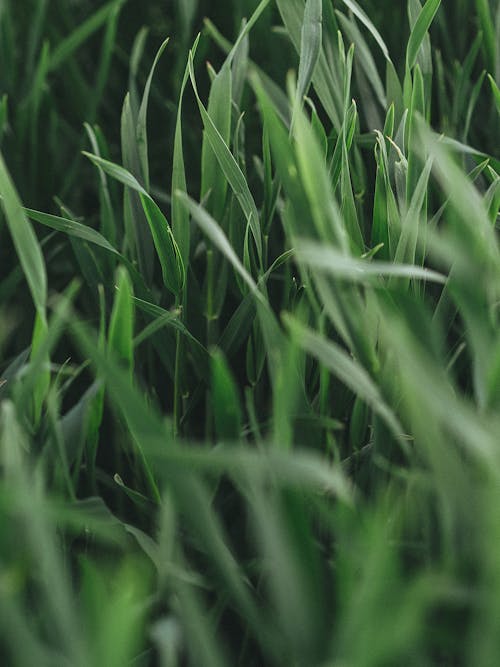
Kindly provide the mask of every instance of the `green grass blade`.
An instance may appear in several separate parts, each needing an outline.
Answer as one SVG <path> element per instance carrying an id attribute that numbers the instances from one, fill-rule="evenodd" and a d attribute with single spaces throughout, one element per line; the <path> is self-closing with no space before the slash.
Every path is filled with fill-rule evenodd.
<path id="1" fill-rule="evenodd" d="M 175 296 L 181 293 L 184 284 L 185 276 L 184 267 L 180 253 L 169 224 L 158 206 L 147 192 L 132 174 L 122 167 L 91 154 L 83 152 L 99 168 L 126 186 L 139 194 L 142 205 L 150 230 L 158 257 L 161 265 L 164 284 Z"/>
<path id="2" fill-rule="evenodd" d="M 157 204 L 148 196 L 141 194 L 141 200 L 151 232 L 156 250 L 162 269 L 163 280 L 164 284 L 175 296 L 179 296 L 182 291 L 185 280 L 185 269 L 180 252 L 170 227 L 166 219 Z"/>
<path id="3" fill-rule="evenodd" d="M 481 30 L 483 34 L 483 46 L 486 57 L 487 67 L 490 71 L 495 72 L 496 61 L 498 48 L 497 38 L 495 32 L 495 23 L 492 15 L 490 2 L 487 0 L 475 0 L 475 6 L 479 18 Z"/>
<path id="4" fill-rule="evenodd" d="M 70 219 L 45 213 L 26 208 L 24 210 L 28 217 L 45 226 L 50 228 L 87 241 L 105 249 L 112 253 L 119 254 L 117 250 L 107 241 L 107 239 L 98 232 L 90 227 Z"/>
<path id="5" fill-rule="evenodd" d="M 306 94 L 313 78 L 315 69 L 321 52 L 322 44 L 322 0 L 307 0 L 305 5 L 304 16 L 302 25 L 300 57 L 297 86 L 297 99 L 300 103 Z"/>
<path id="6" fill-rule="evenodd" d="M 83 151 L 83 155 L 85 156 L 98 167 L 99 167 L 106 173 L 127 187 L 147 197 L 149 196 L 147 192 L 134 176 L 127 170 L 119 165 L 87 152 Z"/>
<path id="7" fill-rule="evenodd" d="M 174 144 L 171 191 L 172 203 L 171 201 L 172 230 L 179 249 L 180 254 L 185 267 L 187 267 L 189 262 L 190 242 L 190 226 L 189 215 L 186 209 L 175 195 L 178 190 L 187 194 L 187 189 L 184 156 L 183 141 L 182 115 L 184 94 L 189 76 L 189 66 L 187 63 L 186 66 L 180 92 L 177 114 Z M 195 41 L 191 49 L 194 58 L 199 42 L 199 35 Z"/>
<path id="8" fill-rule="evenodd" d="M 117 270 L 116 281 L 116 293 L 110 320 L 108 336 L 108 342 L 109 348 L 112 353 L 124 366 L 132 375 L 134 363 L 134 348 L 133 344 L 134 328 L 134 305 L 132 288 L 128 274 L 125 268 L 121 267 Z"/>
<path id="9" fill-rule="evenodd" d="M 59 43 L 52 53 L 49 66 L 51 71 L 56 71 L 72 56 L 74 52 L 98 30 L 105 24 L 111 14 L 119 7 L 123 4 L 125 0 L 111 0 L 93 14 L 85 21 L 80 25 L 68 36 Z"/>
<path id="10" fill-rule="evenodd" d="M 138 113 L 136 130 L 137 142 L 137 149 L 141 166 L 141 170 L 146 190 L 150 191 L 149 172 L 148 145 L 147 122 L 148 107 L 151 87 L 156 67 L 169 41 L 168 37 L 160 47 L 156 55 L 146 82 L 143 96 Z"/>
<path id="11" fill-rule="evenodd" d="M 237 386 L 223 354 L 219 350 L 215 350 L 211 356 L 212 382 L 212 406 L 217 436 L 222 440 L 237 441 L 240 437 L 242 421 L 242 415 Z"/>
<path id="12" fill-rule="evenodd" d="M 417 280 L 424 280 L 441 284 L 446 284 L 446 276 L 432 270 L 413 265 L 387 262 L 359 260 L 340 253 L 332 247 L 328 247 L 299 238 L 295 252 L 298 259 L 308 265 L 314 271 L 324 273 L 357 283 L 369 282 L 371 278 L 378 276 L 409 278 Z"/>
<path id="13" fill-rule="evenodd" d="M 223 231 L 215 221 L 202 206 L 198 204 L 183 192 L 177 192 L 176 195 L 187 209 L 209 239 L 214 245 L 228 260 L 250 289 L 251 293 L 258 294 L 258 290 L 257 285 L 236 254 Z"/>
<path id="14" fill-rule="evenodd" d="M 222 221 L 224 215 L 228 184 L 228 180 L 218 158 L 217 154 L 212 145 L 213 141 L 210 137 L 210 131 L 206 126 L 205 118 L 203 118 L 204 126 L 204 138 L 202 147 L 201 170 L 201 200 L 208 196 L 208 204 L 211 213 L 217 220 Z M 229 60 L 227 59 L 214 79 L 210 91 L 206 117 L 210 119 L 210 125 L 219 135 L 221 145 L 228 147 L 230 142 L 231 126 L 232 80 Z M 190 70 L 192 80 L 193 76 Z"/>
<path id="15" fill-rule="evenodd" d="M 43 256 L 35 234 L 24 212 L 22 205 L 3 158 L 0 153 L 0 189 L 1 201 L 5 214 L 6 221 L 21 265 L 30 289 L 33 301 L 38 313 L 44 315 L 47 297 L 47 275 Z"/>
<path id="16" fill-rule="evenodd" d="M 385 402 L 377 386 L 363 367 L 338 345 L 324 338 L 303 325 L 296 318 L 286 315 L 285 323 L 299 346 L 325 366 L 359 397 L 373 408 L 376 413 L 383 419 L 399 443 L 406 449 L 407 445 L 403 437 L 404 431 L 395 414 Z"/>
<path id="17" fill-rule="evenodd" d="M 355 0 L 341 0 L 365 26 L 370 32 L 380 48 L 386 60 L 390 60 L 388 48 L 387 47 L 379 32 L 367 15 Z"/>
<path id="18" fill-rule="evenodd" d="M 499 115 L 500 117 L 500 90 L 492 76 L 488 73 L 488 80 L 489 80 L 496 108 Z"/>
<path id="19" fill-rule="evenodd" d="M 411 70 L 415 65 L 420 48 L 436 14 L 441 4 L 441 0 L 427 0 L 421 11 L 411 32 L 410 38 L 408 42 L 406 54 L 406 61 L 407 69 Z"/>
<path id="20" fill-rule="evenodd" d="M 195 78 L 192 55 L 191 54 L 189 64 L 191 80 L 198 104 L 207 136 L 216 157 L 245 215 L 250 227 L 255 244 L 259 260 L 259 264 L 262 265 L 262 243 L 259 213 L 245 177 L 228 147 L 205 108 L 199 96 Z"/>

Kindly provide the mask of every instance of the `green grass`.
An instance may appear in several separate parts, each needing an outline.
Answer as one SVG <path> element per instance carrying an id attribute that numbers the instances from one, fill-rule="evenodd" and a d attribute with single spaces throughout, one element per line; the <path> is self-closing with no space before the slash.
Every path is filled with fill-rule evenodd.
<path id="1" fill-rule="evenodd" d="M 146 9 L 125 0 L 32 1 L 28 14 L 13 0 L 0 1 L 0 601 L 0 653 L 6 665 L 19 666 L 302 667 L 489 667 L 500 663 L 500 153 L 500 6 L 498 1 L 456 0 L 453 11 L 438 0 L 392 2 L 309 0 L 149 3 Z"/>

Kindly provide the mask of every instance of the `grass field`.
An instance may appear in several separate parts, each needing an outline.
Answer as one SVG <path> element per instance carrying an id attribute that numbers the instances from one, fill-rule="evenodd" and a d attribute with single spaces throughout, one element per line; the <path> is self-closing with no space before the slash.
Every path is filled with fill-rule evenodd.
<path id="1" fill-rule="evenodd" d="M 456 667 L 496 667 L 500 659 L 500 7 L 498 0 L 378 0 L 178 0 L 174 2 L 118 0 L 0 0 L 0 657 L 5 667 Z"/>

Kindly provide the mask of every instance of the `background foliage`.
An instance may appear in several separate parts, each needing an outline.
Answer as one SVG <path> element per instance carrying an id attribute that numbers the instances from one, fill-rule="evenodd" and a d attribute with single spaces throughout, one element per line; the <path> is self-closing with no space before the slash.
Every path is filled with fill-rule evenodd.
<path id="1" fill-rule="evenodd" d="M 142 665 L 384 667 L 395 665 L 494 665 L 500 657 L 500 366 L 498 213 L 500 205 L 500 6 L 497 0 L 410 0 L 406 3 L 344 0 L 187 1 L 0 0 L 0 651 L 9 665 Z"/>

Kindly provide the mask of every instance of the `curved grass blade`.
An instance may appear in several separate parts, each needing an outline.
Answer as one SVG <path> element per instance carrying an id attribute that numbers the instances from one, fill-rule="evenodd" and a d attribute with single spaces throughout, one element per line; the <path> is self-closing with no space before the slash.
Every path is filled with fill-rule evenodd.
<path id="1" fill-rule="evenodd" d="M 386 60 L 390 60 L 388 49 L 384 41 L 379 32 L 372 22 L 355 0 L 342 0 L 343 2 L 369 31 L 372 35 L 379 46 Z"/>
<path id="2" fill-rule="evenodd" d="M 373 409 L 384 421 L 403 449 L 407 451 L 407 443 L 403 437 L 404 431 L 398 419 L 392 410 L 386 403 L 378 387 L 364 368 L 337 344 L 327 340 L 307 327 L 303 325 L 295 318 L 287 314 L 283 317 L 285 324 L 296 340 L 299 346 L 332 372 L 336 376 L 350 389 Z"/>
<path id="3" fill-rule="evenodd" d="M 159 260 L 161 265 L 164 284 L 175 296 L 179 295 L 183 288 L 185 277 L 184 265 L 176 242 L 169 224 L 158 206 L 148 193 L 131 173 L 122 167 L 84 151 L 83 154 L 91 160 L 95 165 L 126 186 L 139 193 L 143 209 L 146 216 Z"/>
<path id="4" fill-rule="evenodd" d="M 305 239 L 297 239 L 297 246 L 295 250 L 297 259 L 308 265 L 313 272 L 317 271 L 353 282 L 367 282 L 372 278 L 381 276 L 419 279 L 442 284 L 446 283 L 447 277 L 435 271 L 408 264 L 397 264 L 379 261 L 375 262 L 360 260 L 345 255 L 332 248 L 317 244 Z"/>
<path id="5" fill-rule="evenodd" d="M 137 144 L 137 150 L 141 167 L 141 171 L 144 181 L 146 190 L 150 190 L 149 173 L 148 146 L 147 125 L 147 120 L 148 106 L 151 86 L 156 67 L 169 41 L 168 37 L 161 45 L 157 53 L 147 79 L 142 100 L 138 113 L 136 130 Z"/>
<path id="6" fill-rule="evenodd" d="M 311 83 L 318 60 L 321 52 L 322 44 L 322 0 L 307 0 L 305 7 L 301 36 L 301 47 L 297 86 L 297 95 L 296 99 L 300 103 L 307 92 Z"/>
<path id="7" fill-rule="evenodd" d="M 0 153 L 0 194 L 7 224 L 21 265 L 30 289 L 34 305 L 39 313 L 44 313 L 47 299 L 47 275 L 43 256 L 34 231 L 25 214 L 20 200 L 8 171 L 2 155 Z"/>
<path id="8" fill-rule="evenodd" d="M 262 266 L 262 243 L 259 214 L 254 200 L 244 175 L 235 159 L 204 106 L 199 95 L 194 73 L 194 67 L 192 54 L 190 54 L 189 63 L 189 68 L 191 80 L 209 142 L 230 185 L 248 221 L 256 247 L 260 266 Z"/>
<path id="9" fill-rule="evenodd" d="M 436 14 L 442 0 L 427 0 L 420 13 L 411 32 L 407 47 L 406 56 L 406 65 L 408 70 L 411 70 L 415 65 L 420 48 Z"/>
<path id="10" fill-rule="evenodd" d="M 63 232 L 71 236 L 96 245 L 116 255 L 126 267 L 130 275 L 133 280 L 136 291 L 142 295 L 146 295 L 148 291 L 146 287 L 142 276 L 128 258 L 123 255 L 102 235 L 92 228 L 69 218 L 52 215 L 30 209 L 24 209 L 29 217 L 37 222 L 57 231 Z"/>
<path id="11" fill-rule="evenodd" d="M 102 26 L 106 23 L 110 14 L 123 5 L 125 0 L 112 0 L 93 14 L 85 21 L 81 24 L 55 48 L 50 59 L 49 67 L 51 71 L 55 71 L 72 56 L 77 49 Z"/>
<path id="12" fill-rule="evenodd" d="M 107 250 L 118 255 L 120 253 L 108 242 L 106 238 L 97 231 L 88 226 L 67 218 L 45 213 L 31 209 L 25 208 L 24 210 L 28 217 L 45 226 L 81 239 L 94 244 Z"/>
<path id="13" fill-rule="evenodd" d="M 164 285 L 176 296 L 179 296 L 182 291 L 185 280 L 185 271 L 183 262 L 176 242 L 169 224 L 158 206 L 151 197 L 140 194 L 141 202 L 145 212 L 151 231 L 154 243 L 161 265 Z"/>

